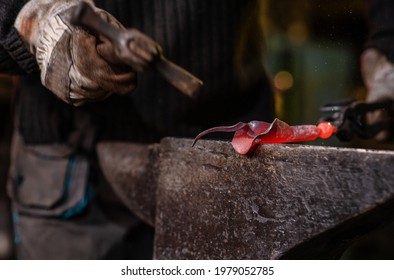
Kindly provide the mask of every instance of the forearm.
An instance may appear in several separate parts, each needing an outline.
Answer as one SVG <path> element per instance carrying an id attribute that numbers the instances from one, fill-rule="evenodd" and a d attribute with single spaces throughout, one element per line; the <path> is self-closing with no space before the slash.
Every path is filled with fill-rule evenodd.
<path id="1" fill-rule="evenodd" d="M 368 40 L 366 44 L 366 48 L 372 48 L 376 49 L 385 55 L 390 61 L 394 62 L 394 0 L 368 0 L 367 3 L 368 13 L 367 15 L 369 34 Z"/>
<path id="2" fill-rule="evenodd" d="M 0 0 L 0 72 L 4 73 L 17 74 L 30 73 L 38 70 L 35 58 L 30 53 L 26 47 L 14 26 L 14 22 L 19 12 L 25 3 L 25 0 Z"/>

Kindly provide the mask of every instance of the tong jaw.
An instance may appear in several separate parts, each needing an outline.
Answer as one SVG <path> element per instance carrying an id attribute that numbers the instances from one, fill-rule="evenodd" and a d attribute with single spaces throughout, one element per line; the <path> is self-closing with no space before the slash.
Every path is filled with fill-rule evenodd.
<path id="1" fill-rule="evenodd" d="M 366 103 L 360 102 L 355 99 L 348 99 L 338 102 L 327 104 L 321 107 L 320 110 L 323 114 L 328 114 L 327 116 L 322 118 L 321 121 L 327 121 L 332 123 L 337 129 L 336 135 L 340 141 L 350 141 L 355 136 L 364 139 L 370 139 L 380 132 L 386 130 L 393 131 L 394 127 L 393 100 L 387 100 L 371 103 Z M 366 115 L 377 110 L 384 110 L 388 118 L 373 124 L 369 124 L 368 125 Z"/>

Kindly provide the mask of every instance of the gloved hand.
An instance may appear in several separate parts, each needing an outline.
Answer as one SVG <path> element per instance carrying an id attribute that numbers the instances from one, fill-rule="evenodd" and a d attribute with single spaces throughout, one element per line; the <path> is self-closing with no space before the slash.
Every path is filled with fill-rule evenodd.
<path id="1" fill-rule="evenodd" d="M 394 100 L 394 64 L 387 59 L 385 55 L 374 49 L 366 49 L 361 56 L 361 70 L 365 85 L 367 89 L 367 102 L 371 102 L 382 101 L 388 99 Z M 388 113 L 380 109 L 379 111 L 374 112 L 367 115 L 367 120 L 369 124 L 371 124 L 388 119 Z M 388 140 L 392 133 L 388 131 L 381 131 L 375 138 L 379 141 L 383 141 Z"/>
<path id="2" fill-rule="evenodd" d="M 98 39 L 81 29 L 70 24 L 70 17 L 75 6 L 83 0 L 63 0 L 59 1 L 47 0 L 31 0 L 22 8 L 15 22 L 15 26 L 31 51 L 35 56 L 41 71 L 41 83 L 66 102 L 78 107 L 88 101 L 95 101 L 103 99 L 114 93 L 125 94 L 132 92 L 136 86 L 137 75 L 131 68 L 112 62 L 108 58 L 114 57 L 109 41 L 102 38 Z M 104 20 L 118 28 L 124 28 L 116 19 L 106 12 L 95 7 L 92 1 L 86 0 Z"/>

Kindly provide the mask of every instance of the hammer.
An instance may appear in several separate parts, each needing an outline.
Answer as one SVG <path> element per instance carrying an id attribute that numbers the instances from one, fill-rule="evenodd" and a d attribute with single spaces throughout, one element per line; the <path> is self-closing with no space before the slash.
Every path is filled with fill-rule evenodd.
<path id="1" fill-rule="evenodd" d="M 96 35 L 102 35 L 108 39 L 112 43 L 118 60 L 130 65 L 130 58 L 132 53 L 129 46 L 136 37 L 128 30 L 122 30 L 111 25 L 102 19 L 99 14 L 96 13 L 90 5 L 85 2 L 81 2 L 75 9 L 71 17 L 70 22 L 74 25 L 85 29 Z M 161 51 L 161 48 L 147 36 L 143 35 L 146 38 L 150 40 L 145 41 L 151 44 L 147 47 L 154 48 L 158 48 L 159 52 L 158 57 L 153 60 L 153 68 L 159 72 L 169 83 L 186 95 L 190 97 L 195 97 L 197 93 L 203 85 L 203 82 L 189 72 L 165 58 Z"/>

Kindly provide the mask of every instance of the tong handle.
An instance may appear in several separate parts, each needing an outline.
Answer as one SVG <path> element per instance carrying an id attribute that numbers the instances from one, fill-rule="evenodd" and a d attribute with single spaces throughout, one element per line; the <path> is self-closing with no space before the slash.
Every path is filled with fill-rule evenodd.
<path id="1" fill-rule="evenodd" d="M 361 138 L 366 139 L 372 138 L 380 132 L 385 130 L 394 131 L 394 121 L 393 100 L 388 99 L 380 101 L 368 103 L 360 102 L 355 99 L 347 99 L 345 100 L 325 105 L 319 110 L 323 113 L 329 114 L 320 120 L 328 121 L 338 128 L 336 134 L 339 139 L 343 141 L 349 141 L 356 135 Z M 366 114 L 377 110 L 386 110 L 387 114 L 389 118 L 373 124 L 368 124 L 366 120 Z"/>

